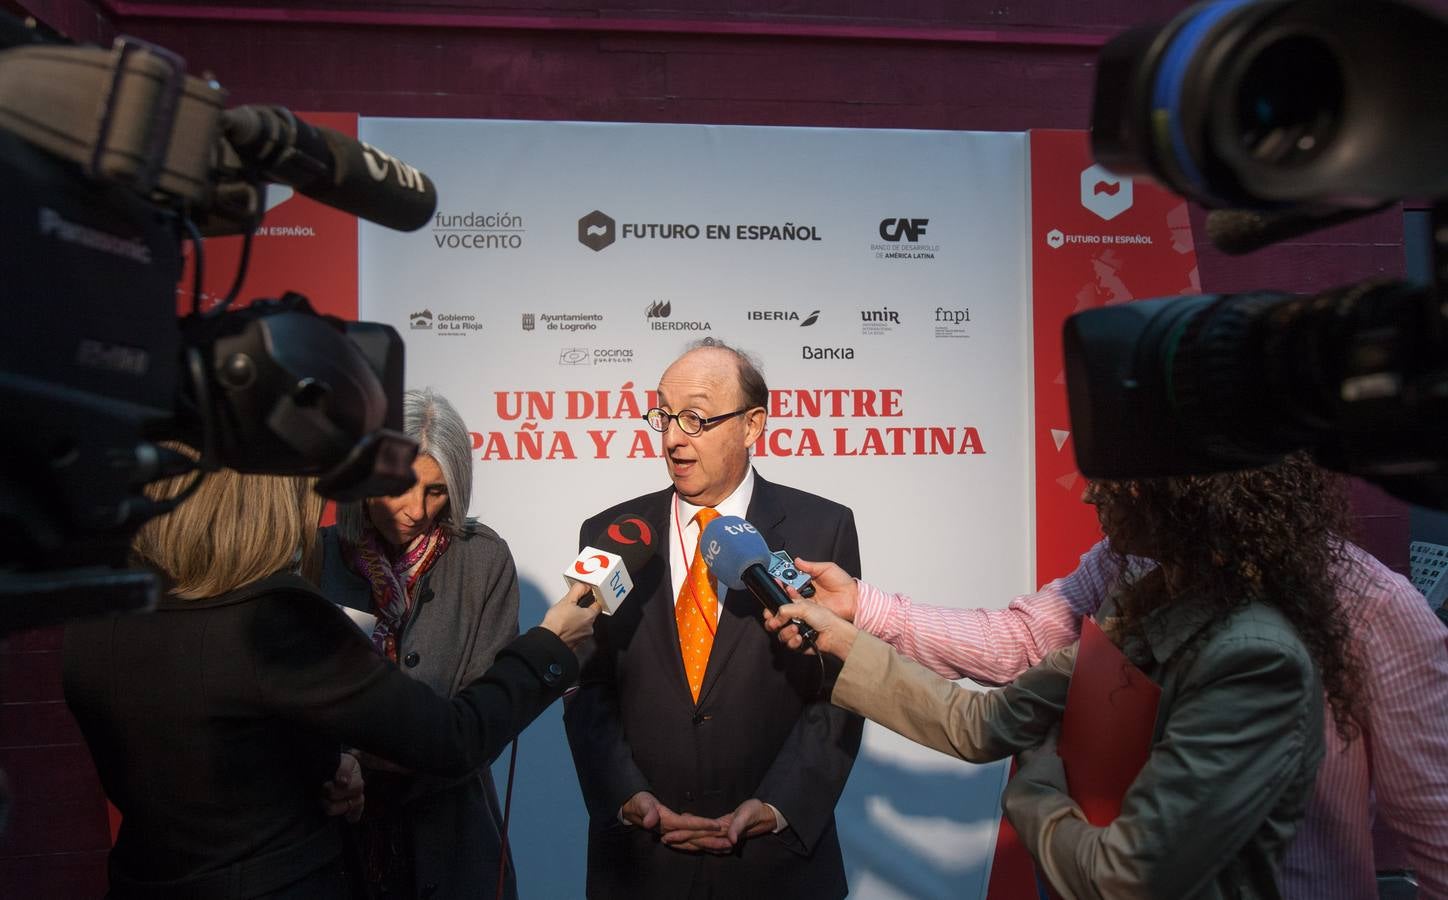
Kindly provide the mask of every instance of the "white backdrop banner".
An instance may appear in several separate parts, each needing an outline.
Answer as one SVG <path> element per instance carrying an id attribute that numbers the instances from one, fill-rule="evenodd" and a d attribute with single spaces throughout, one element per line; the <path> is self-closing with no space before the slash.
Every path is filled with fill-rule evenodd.
<path id="1" fill-rule="evenodd" d="M 360 234 L 359 314 L 395 326 L 407 341 L 408 386 L 434 386 L 454 401 L 475 437 L 473 513 L 507 538 L 519 566 L 526 628 L 562 590 L 561 568 L 574 556 L 581 520 L 607 506 L 668 485 L 658 437 L 641 421 L 662 371 L 692 341 L 712 336 L 756 355 L 772 389 L 769 426 L 753 457 L 762 476 L 846 503 L 856 512 L 865 579 L 936 605 L 999 606 L 1033 586 L 1028 138 L 1022 134 L 363 118 L 358 135 L 429 172 L 442 198 L 432 224 L 406 235 L 363 224 Z M 922 749 L 871 726 L 837 815 L 854 897 L 983 897 L 996 831 L 1004 766 L 973 767 Z M 523 897 L 582 896 L 585 815 L 556 708 L 522 737 L 512 839 Z"/>

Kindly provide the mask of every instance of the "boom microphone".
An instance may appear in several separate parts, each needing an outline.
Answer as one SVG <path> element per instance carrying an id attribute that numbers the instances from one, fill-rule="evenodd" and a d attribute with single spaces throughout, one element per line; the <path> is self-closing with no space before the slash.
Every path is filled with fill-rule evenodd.
<path id="1" fill-rule="evenodd" d="M 402 231 L 414 231 L 430 221 L 437 204 L 436 189 L 428 177 L 415 168 L 375 148 L 330 129 L 309 124 L 284 107 L 249 105 L 223 111 L 221 119 L 225 136 L 242 160 L 257 167 L 267 180 L 285 184 L 322 203 L 384 226 Z"/>
<path id="2" fill-rule="evenodd" d="M 772 613 L 776 613 L 780 607 L 793 602 L 767 572 L 771 554 L 763 538 L 752 524 L 737 516 L 722 516 L 713 520 L 700 536 L 703 559 L 713 575 L 733 590 L 747 590 Z M 805 642 L 812 643 L 818 633 L 804 621 L 792 620 Z"/>
<path id="3" fill-rule="evenodd" d="M 566 584 L 585 583 L 592 587 L 590 602 L 599 601 L 603 613 L 611 615 L 616 611 L 633 589 L 632 575 L 644 567 L 654 552 L 654 536 L 652 528 L 642 516 L 626 512 L 603 529 L 563 572 Z"/>

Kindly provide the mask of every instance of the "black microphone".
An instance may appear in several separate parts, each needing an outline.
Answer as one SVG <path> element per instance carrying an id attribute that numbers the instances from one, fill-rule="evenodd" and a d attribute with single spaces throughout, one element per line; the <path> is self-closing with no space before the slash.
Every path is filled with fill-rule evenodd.
<path id="1" fill-rule="evenodd" d="M 571 584 L 581 582 L 592 586 L 591 594 L 579 600 L 581 607 L 598 600 L 605 614 L 613 614 L 633 589 L 632 575 L 643 568 L 655 551 L 655 538 L 651 526 L 643 517 L 632 513 L 624 513 L 607 526 L 587 545 L 583 547 L 578 556 L 564 571 L 565 582 Z"/>
<path id="2" fill-rule="evenodd" d="M 773 614 L 782 606 L 793 602 L 769 574 L 767 569 L 771 554 L 765 541 L 752 524 L 737 516 L 722 516 L 713 520 L 700 536 L 701 554 L 712 575 L 732 589 L 748 591 Z M 818 633 L 804 621 L 792 620 L 804 640 L 812 645 Z"/>
<path id="3" fill-rule="evenodd" d="M 1305 212 L 1300 210 L 1271 212 L 1235 209 L 1216 210 L 1209 212 L 1206 218 L 1206 229 L 1210 242 L 1223 252 L 1232 255 L 1243 255 L 1284 240 L 1300 236 L 1319 229 L 1351 221 L 1379 211 L 1383 206 L 1368 209 L 1353 209 L 1322 213 Z"/>
<path id="4" fill-rule="evenodd" d="M 335 131 L 307 123 L 282 106 L 247 105 L 223 111 L 222 126 L 227 140 L 244 161 L 257 167 L 265 179 L 294 187 L 297 191 L 324 204 L 395 230 L 414 231 L 431 220 L 437 201 L 436 189 L 428 177 L 417 169 L 377 149 Z"/>

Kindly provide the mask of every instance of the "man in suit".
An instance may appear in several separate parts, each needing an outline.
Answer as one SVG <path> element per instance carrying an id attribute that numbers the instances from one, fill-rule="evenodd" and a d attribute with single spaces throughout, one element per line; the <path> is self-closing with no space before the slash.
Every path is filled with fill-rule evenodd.
<path id="1" fill-rule="evenodd" d="M 828 704 L 829 685 L 839 668 L 784 650 L 761 625 L 762 607 L 749 592 L 719 591 L 695 550 L 699 534 L 715 514 L 744 516 L 772 547 L 808 558 L 832 559 L 851 572 L 859 571 L 858 538 L 850 509 L 822 498 L 765 481 L 750 466 L 749 450 L 766 427 L 768 391 L 762 376 L 746 355 L 708 339 L 676 360 L 662 376 L 648 424 L 662 434 L 662 448 L 672 486 L 607 509 L 582 524 L 580 544 L 625 512 L 641 516 L 660 537 L 658 554 L 634 576 L 635 588 L 618 612 L 595 625 L 596 650 L 585 665 L 578 690 L 565 705 L 565 723 L 589 817 L 588 898 L 811 898 L 837 900 L 848 893 L 833 812 L 859 747 L 863 720 Z"/>

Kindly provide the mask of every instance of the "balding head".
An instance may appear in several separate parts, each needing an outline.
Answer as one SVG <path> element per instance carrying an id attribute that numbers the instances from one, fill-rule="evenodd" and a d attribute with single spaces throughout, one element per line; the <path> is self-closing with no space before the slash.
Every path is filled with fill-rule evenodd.
<path id="1" fill-rule="evenodd" d="M 688 435 L 673 421 L 663 434 L 662 445 L 669 473 L 679 495 L 695 505 L 711 506 L 724 500 L 743 481 L 749 467 L 749 449 L 765 429 L 767 393 L 763 379 L 749 358 L 733 348 L 712 342 L 692 347 L 668 368 L 659 383 L 659 403 L 669 414 L 691 409 L 702 419 L 730 416 L 706 426 L 698 435 Z"/>

